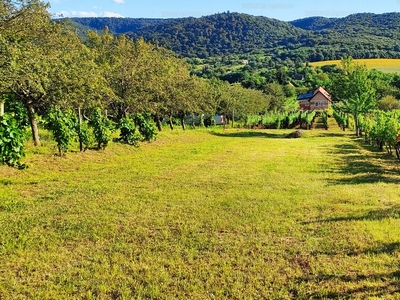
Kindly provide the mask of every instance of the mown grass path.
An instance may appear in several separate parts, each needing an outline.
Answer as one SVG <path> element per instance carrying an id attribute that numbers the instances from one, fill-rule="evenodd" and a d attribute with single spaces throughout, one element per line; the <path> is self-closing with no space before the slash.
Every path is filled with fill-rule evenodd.
<path id="1" fill-rule="evenodd" d="M 142 145 L 139 150 L 123 145 L 113 144 L 103 152 L 70 153 L 64 158 L 49 155 L 47 151 L 30 149 L 26 161 L 31 167 L 23 172 L 0 166 L 0 299 L 255 299 L 400 297 L 400 166 L 395 159 L 365 146 L 350 134 L 338 131 L 312 130 L 300 139 L 284 139 L 289 130 L 232 130 L 195 130 L 162 133 L 155 143 Z"/>

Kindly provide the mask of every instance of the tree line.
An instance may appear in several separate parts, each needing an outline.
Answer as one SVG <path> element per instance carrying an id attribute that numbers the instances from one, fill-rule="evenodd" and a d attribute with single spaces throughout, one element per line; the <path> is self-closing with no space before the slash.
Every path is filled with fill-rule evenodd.
<path id="1" fill-rule="evenodd" d="M 167 122 L 172 130 L 177 122 L 185 128 L 185 115 L 195 114 L 213 117 L 216 113 L 231 117 L 264 111 L 270 108 L 273 96 L 258 90 L 246 89 L 239 84 L 230 84 L 215 78 L 209 79 L 200 78 L 190 73 L 188 65 L 174 53 L 166 49 L 139 39 L 135 41 L 124 35 L 115 36 L 106 28 L 101 32 L 89 31 L 83 41 L 68 20 L 61 22 L 52 21 L 47 4 L 39 0 L 1 1 L 0 6 L 0 73 L 1 77 L 0 90 L 6 113 L 13 116 L 2 117 L 3 127 L 2 142 L 19 133 L 17 129 L 24 125 L 30 126 L 34 146 L 40 146 L 39 123 L 44 123 L 52 129 L 56 139 L 57 132 L 65 130 L 57 136 L 60 153 L 65 150 L 66 130 L 77 120 L 81 127 L 84 120 L 93 125 L 96 119 L 100 119 L 99 112 L 119 127 L 140 116 L 146 116 L 146 122 L 154 122 L 159 131 L 163 129 L 163 123 Z M 1 151 L 20 148 L 12 145 L 8 147 L 1 145 Z M 134 121 L 134 127 L 141 127 L 139 123 Z M 79 129 L 76 135 L 83 134 Z M 77 116 L 73 121 L 71 114 Z M 7 161 L 12 162 L 14 158 Z"/>

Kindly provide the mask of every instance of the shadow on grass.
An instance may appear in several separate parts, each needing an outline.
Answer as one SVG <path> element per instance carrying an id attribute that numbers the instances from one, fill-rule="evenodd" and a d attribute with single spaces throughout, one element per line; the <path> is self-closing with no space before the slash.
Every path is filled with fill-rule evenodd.
<path id="1" fill-rule="evenodd" d="M 297 130 L 301 131 L 304 134 L 312 138 L 322 138 L 343 137 L 347 134 L 336 132 L 328 131 L 320 129 L 314 129 L 310 130 L 293 128 L 291 132 L 289 128 L 287 133 L 273 133 L 269 132 L 257 131 L 257 129 L 253 130 L 242 130 L 235 132 L 220 132 L 212 131 L 209 133 L 216 136 L 227 137 L 240 137 L 238 138 L 247 137 L 254 137 L 277 138 L 281 139 L 288 138 L 289 134 Z M 312 133 L 311 135 L 307 135 L 307 133 Z M 275 129 L 271 129 L 272 132 Z"/>
<path id="2" fill-rule="evenodd" d="M 322 295 L 318 293 L 312 293 L 308 295 L 311 299 L 348 299 L 370 297 L 380 297 L 394 295 L 400 292 L 400 270 L 388 273 L 379 273 L 368 275 L 361 274 L 349 275 L 337 275 L 325 274 L 306 276 L 303 278 L 299 279 L 299 282 L 313 282 L 319 285 L 323 282 L 332 281 L 334 284 L 340 281 L 340 285 L 348 285 L 353 286 L 358 283 L 360 286 L 362 282 L 366 280 L 367 284 L 362 284 L 362 287 L 342 289 L 342 291 L 336 292 L 329 292 Z M 380 285 L 378 286 L 370 286 L 374 281 Z"/>
<path id="3" fill-rule="evenodd" d="M 400 219 L 400 205 L 395 205 L 390 207 L 386 207 L 381 209 L 372 210 L 363 215 L 359 216 L 344 216 L 326 219 L 311 221 L 301 223 L 304 225 L 316 223 L 327 223 L 338 222 L 361 221 L 378 221 L 390 218 L 396 219 Z"/>
<path id="4" fill-rule="evenodd" d="M 286 139 L 287 134 L 282 134 L 266 132 L 252 131 L 245 131 L 229 132 L 223 133 L 225 132 L 219 132 L 211 131 L 210 134 L 216 136 L 222 137 L 239 138 L 255 138 L 253 137 L 259 138 L 257 137 L 276 139 Z"/>
<path id="5" fill-rule="evenodd" d="M 347 135 L 344 133 L 336 132 L 332 132 L 328 130 L 329 131 L 323 130 L 318 129 L 314 131 L 313 132 L 313 137 L 326 137 L 330 138 L 335 137 L 343 137 Z M 318 133 L 314 132 L 316 131 L 320 131 Z"/>
<path id="6" fill-rule="evenodd" d="M 322 255 L 325 256 L 345 255 L 351 257 L 353 257 L 361 255 L 372 255 L 376 256 L 381 255 L 393 255 L 396 253 L 400 252 L 400 242 L 394 242 L 396 243 L 391 243 L 379 245 L 373 248 L 367 249 L 348 250 L 342 251 L 334 251 L 336 250 L 328 251 L 313 251 L 311 254 L 314 256 Z"/>
<path id="7" fill-rule="evenodd" d="M 340 174 L 345 175 L 338 179 L 331 180 L 330 183 L 334 185 L 347 185 L 370 184 L 382 182 L 395 184 L 400 183 L 400 177 L 398 171 L 396 169 L 398 162 L 394 157 L 387 154 L 385 152 L 373 150 L 370 146 L 364 144 L 363 139 L 352 137 L 350 143 L 345 143 L 336 145 L 332 148 L 328 149 L 330 155 L 336 155 L 341 158 L 342 164 L 339 164 L 335 171 Z"/>
<path id="8" fill-rule="evenodd" d="M 389 243 L 380 245 L 376 247 L 364 250 L 358 251 L 354 251 L 347 253 L 350 256 L 355 256 L 363 254 L 366 255 L 378 255 L 383 254 L 392 255 L 397 252 L 400 252 L 400 242 L 397 242 L 393 243 Z"/>

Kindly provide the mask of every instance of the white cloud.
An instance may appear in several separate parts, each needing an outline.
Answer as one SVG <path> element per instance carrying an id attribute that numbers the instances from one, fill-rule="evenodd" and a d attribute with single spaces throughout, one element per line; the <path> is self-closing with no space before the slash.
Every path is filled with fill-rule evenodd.
<path id="1" fill-rule="evenodd" d="M 123 0 L 113 0 L 114 3 L 120 4 L 124 4 L 126 2 Z"/>
<path id="2" fill-rule="evenodd" d="M 101 15 L 103 17 L 111 17 L 120 18 L 124 18 L 124 16 L 122 16 L 122 15 L 118 13 L 105 11 L 106 12 L 102 12 Z"/>
<path id="3" fill-rule="evenodd" d="M 100 13 L 96 13 L 91 11 L 90 12 L 86 11 L 61 11 L 57 13 L 56 12 L 54 17 L 58 18 L 63 17 L 108 17 L 121 18 L 125 18 L 121 14 L 113 12 L 105 11 Z"/>
<path id="4" fill-rule="evenodd" d="M 96 17 L 100 16 L 98 14 L 94 12 L 80 11 L 71 11 L 71 15 L 77 17 Z"/>
<path id="5" fill-rule="evenodd" d="M 62 17 L 60 18 L 64 17 L 68 17 L 70 15 L 69 12 L 65 11 L 61 11 L 54 14 L 56 17 Z"/>

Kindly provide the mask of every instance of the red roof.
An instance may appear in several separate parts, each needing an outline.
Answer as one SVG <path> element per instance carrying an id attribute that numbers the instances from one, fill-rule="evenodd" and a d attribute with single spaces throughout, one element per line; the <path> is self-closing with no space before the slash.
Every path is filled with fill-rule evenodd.
<path id="1" fill-rule="evenodd" d="M 320 87 L 319 88 L 314 91 L 315 92 L 299 95 L 297 99 L 300 100 L 310 100 L 319 92 L 327 98 L 327 100 L 331 101 L 331 97 L 330 95 L 324 88 Z"/>
<path id="2" fill-rule="evenodd" d="M 315 96 L 318 92 L 322 92 L 320 93 L 322 94 L 330 101 L 331 101 L 331 97 L 329 93 L 324 89 L 324 88 L 320 87 L 314 91 L 313 96 Z"/>

